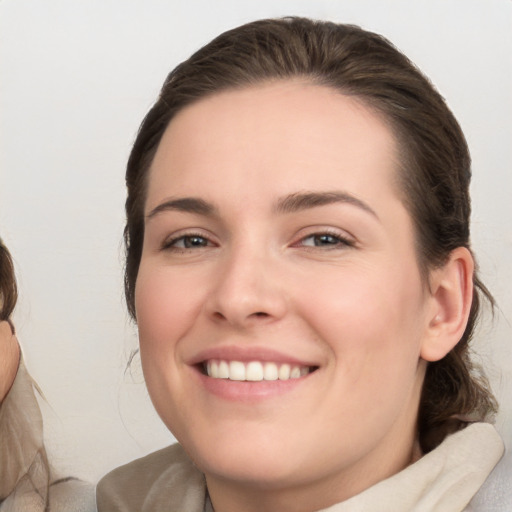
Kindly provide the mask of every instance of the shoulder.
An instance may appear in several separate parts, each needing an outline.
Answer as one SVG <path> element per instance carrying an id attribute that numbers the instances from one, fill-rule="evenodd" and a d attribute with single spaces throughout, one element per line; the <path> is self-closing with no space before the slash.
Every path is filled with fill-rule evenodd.
<path id="1" fill-rule="evenodd" d="M 482 487 L 472 501 L 470 511 L 475 512 L 510 512 L 512 501 L 512 480 L 510 476 L 512 473 L 512 453 L 507 453 L 494 469 Z"/>
<path id="2" fill-rule="evenodd" d="M 0 510 L 7 512 L 42 512 L 46 510 L 53 512 L 96 512 L 95 495 L 94 485 L 74 478 L 64 478 L 56 481 L 49 486 L 48 505 L 45 504 L 45 500 L 39 491 L 22 487 L 17 489 L 6 498 L 0 505 Z"/>
<path id="3" fill-rule="evenodd" d="M 129 463 L 114 470 L 101 479 L 97 487 L 96 498 L 99 512 L 126 512 L 150 510 L 159 510 L 164 505 L 171 510 L 175 509 L 183 511 L 201 511 L 204 504 L 206 490 L 204 477 L 185 453 L 179 444 L 175 444 Z"/>
<path id="4" fill-rule="evenodd" d="M 93 485 L 87 482 L 74 478 L 62 478 L 52 483 L 49 488 L 49 494 L 50 510 L 53 512 L 96 512 L 95 495 L 95 490 Z"/>

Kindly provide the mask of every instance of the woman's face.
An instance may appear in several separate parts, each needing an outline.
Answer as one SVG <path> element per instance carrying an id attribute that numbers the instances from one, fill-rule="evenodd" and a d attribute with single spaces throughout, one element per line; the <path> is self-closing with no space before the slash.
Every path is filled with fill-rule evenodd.
<path id="1" fill-rule="evenodd" d="M 216 479 L 271 489 L 343 484 L 349 495 L 404 467 L 410 460 L 424 367 L 419 357 L 428 321 L 429 299 L 418 270 L 411 218 L 401 202 L 395 181 L 398 157 L 394 137 L 382 120 L 357 100 L 325 87 L 296 82 L 283 82 L 216 94 L 184 109 L 172 120 L 159 146 L 149 175 L 143 252 L 136 287 L 136 304 L 142 362 L 150 395 L 162 419 L 212 482 Z"/>

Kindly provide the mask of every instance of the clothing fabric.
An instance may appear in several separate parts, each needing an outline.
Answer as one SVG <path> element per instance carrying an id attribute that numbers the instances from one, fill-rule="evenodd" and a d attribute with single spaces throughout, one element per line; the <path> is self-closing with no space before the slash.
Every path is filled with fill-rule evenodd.
<path id="1" fill-rule="evenodd" d="M 354 497 L 323 510 L 322 512 L 448 512 L 477 511 L 467 506 L 501 457 L 504 451 L 502 440 L 492 425 L 484 423 L 475 423 L 448 437 L 437 448 L 394 476 L 380 482 Z M 116 469 L 104 477 L 97 486 L 97 512 L 214 512 L 208 496 L 204 475 L 197 469 L 178 443 Z"/>
<path id="2" fill-rule="evenodd" d="M 76 512 L 92 512 L 96 511 L 94 486 L 74 478 L 56 478 L 47 460 L 43 437 L 43 421 L 36 395 L 39 391 L 37 385 L 26 370 L 23 360 L 21 359 L 15 380 L 9 392 L 0 406 L 0 512 Z M 45 508 L 48 502 L 49 508 Z"/>

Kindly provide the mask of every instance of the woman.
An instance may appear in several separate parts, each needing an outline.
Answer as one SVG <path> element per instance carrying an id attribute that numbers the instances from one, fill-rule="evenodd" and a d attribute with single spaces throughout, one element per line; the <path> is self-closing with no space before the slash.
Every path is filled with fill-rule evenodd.
<path id="1" fill-rule="evenodd" d="M 12 259 L 6 247 L 0 239 L 0 431 L 0 511 L 5 512 L 83 512 L 95 510 L 93 489 L 90 485 L 73 477 L 58 478 L 48 462 L 43 439 L 43 422 L 36 395 L 40 390 L 28 373 L 20 356 L 20 351 L 14 328 L 10 318 L 17 301 L 17 289 Z"/>
<path id="2" fill-rule="evenodd" d="M 491 425 L 484 423 L 497 409 L 485 379 L 476 372 L 467 353 L 482 297 L 493 300 L 478 278 L 469 244 L 469 204 L 470 158 L 460 127 L 442 99 L 423 75 L 385 39 L 356 27 L 294 18 L 254 22 L 220 35 L 169 74 L 159 98 L 142 123 L 127 168 L 126 293 L 129 311 L 138 324 L 142 364 L 148 389 L 158 413 L 180 443 L 113 471 L 99 483 L 97 498 L 99 511 L 202 510 L 353 511 L 463 511 L 502 455 L 503 444 Z"/>

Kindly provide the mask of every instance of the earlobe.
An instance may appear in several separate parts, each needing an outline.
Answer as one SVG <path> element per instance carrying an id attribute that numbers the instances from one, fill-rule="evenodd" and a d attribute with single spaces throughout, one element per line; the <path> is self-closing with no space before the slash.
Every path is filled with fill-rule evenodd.
<path id="1" fill-rule="evenodd" d="M 473 283 L 474 261 L 468 248 L 460 247 L 452 251 L 448 260 L 443 266 L 433 271 L 430 276 L 430 306 L 428 315 L 425 335 L 421 350 L 421 357 L 427 361 L 436 361 L 442 359 L 461 339 L 467 324 L 473 296 Z"/>

